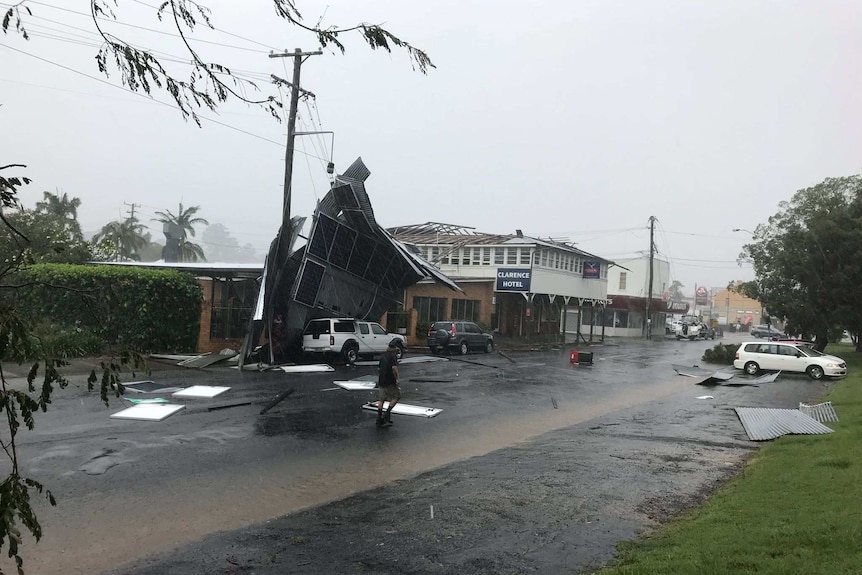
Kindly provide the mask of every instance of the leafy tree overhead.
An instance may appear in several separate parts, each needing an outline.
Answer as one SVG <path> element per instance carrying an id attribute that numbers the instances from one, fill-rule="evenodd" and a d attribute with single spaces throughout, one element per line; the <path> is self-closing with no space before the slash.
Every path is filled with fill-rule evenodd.
<path id="1" fill-rule="evenodd" d="M 70 199 L 64 194 L 66 206 L 73 209 L 64 209 L 52 201 L 59 198 L 49 192 L 44 192 L 45 201 L 37 203 L 35 210 L 28 210 L 19 205 L 6 207 L 3 217 L 6 226 L 0 228 L 0 252 L 8 258 L 20 258 L 19 264 L 48 263 L 82 263 L 92 259 L 91 250 L 82 235 L 75 210 L 80 204 L 80 200 L 76 198 Z"/>
<path id="2" fill-rule="evenodd" d="M 147 93 L 162 91 L 174 101 L 185 118 L 191 117 L 200 127 L 197 111 L 202 108 L 216 110 L 223 101 L 237 100 L 258 105 L 278 120 L 281 106 L 275 83 L 263 88 L 234 75 L 229 68 L 208 58 L 190 46 L 188 36 L 198 26 L 214 28 L 209 10 L 193 0 L 169 0 L 159 3 L 155 10 L 159 18 L 172 23 L 184 44 L 192 71 L 184 71 L 182 77 L 171 75 L 152 51 L 118 37 L 105 29 L 105 20 L 117 20 L 122 6 L 131 3 L 150 5 L 136 0 L 81 0 L 89 3 L 92 25 L 105 42 L 96 55 L 96 67 L 107 76 L 113 71 L 120 71 L 115 76 L 131 91 Z M 0 408 L 8 424 L 8 436 L 2 439 L 3 449 L 12 462 L 11 467 L 3 467 L 8 476 L 0 482 L 0 547 L 6 544 L 9 556 L 16 560 L 19 573 L 23 573 L 23 560 L 19 553 L 21 524 L 38 540 L 43 532 L 30 503 L 30 493 L 45 493 L 44 487 L 35 480 L 20 476 L 15 440 L 22 420 L 31 430 L 35 423 L 33 415 L 40 409 L 46 410 L 54 384 L 65 385 L 65 380 L 57 370 L 58 364 L 48 353 L 33 346 L 32 331 L 17 315 L 8 298 L 0 297 Z M 306 24 L 294 0 L 271 0 L 277 16 L 293 29 L 305 32 L 322 47 L 333 47 L 344 53 L 344 36 L 349 33 L 358 34 L 370 48 L 390 52 L 395 48 L 405 51 L 416 69 L 425 74 L 433 65 L 427 54 L 378 25 L 364 23 L 344 28 L 315 24 Z M 15 227 L 11 212 L 20 208 L 16 190 L 30 181 L 24 176 L 6 171 L 25 167 L 20 164 L 0 164 L 0 225 L 11 234 L 13 252 L 5 252 L 0 259 L 0 296 L 5 289 L 14 289 L 14 278 L 25 258 L 17 242 L 26 240 L 27 236 Z M 0 25 L 4 33 L 16 32 L 28 40 L 29 18 L 47 5 L 33 0 L 17 0 L 1 12 Z M 42 388 L 37 391 L 34 384 L 39 363 L 35 363 L 28 377 L 29 391 L 21 392 L 8 388 L 1 362 L 21 362 L 38 358 L 44 366 Z M 105 388 L 117 389 L 116 362 L 105 366 L 101 382 L 103 399 L 107 397 Z M 48 199 L 44 210 L 53 210 L 52 201 Z M 96 381 L 95 370 L 88 383 L 92 386 Z M 245 96 L 256 92 L 264 94 L 257 98 Z"/>
<path id="3" fill-rule="evenodd" d="M 179 233 L 179 238 L 167 238 L 166 251 L 171 239 L 178 241 L 179 261 L 184 262 L 206 261 L 203 248 L 199 244 L 192 242 L 187 239 L 189 235 L 195 237 L 195 225 L 208 225 L 209 223 L 206 219 L 194 216 L 200 211 L 200 206 L 190 206 L 184 210 L 181 202 L 178 211 L 175 215 L 170 210 L 155 212 L 158 217 L 154 220 L 170 225 L 175 226 Z M 166 255 L 165 259 L 170 260 Z"/>
<path id="4" fill-rule="evenodd" d="M 739 286 L 740 291 L 746 295 L 760 300 L 769 315 L 786 318 L 786 331 L 813 338 L 819 348 L 824 349 L 836 328 L 845 328 L 856 334 L 862 333 L 862 306 L 856 296 L 862 277 L 862 264 L 858 256 L 862 247 L 862 176 L 827 179 L 816 186 L 798 191 L 790 200 L 779 205 L 779 211 L 756 229 L 751 243 L 746 245 L 742 254 L 753 262 L 756 280 Z"/>
<path id="5" fill-rule="evenodd" d="M 95 29 L 105 42 L 95 58 L 99 71 L 106 75 L 116 69 L 121 80 L 130 90 L 148 93 L 154 90 L 164 90 L 177 105 L 184 117 L 190 117 L 200 126 L 200 120 L 195 111 L 201 108 L 215 110 L 219 104 L 231 99 L 260 106 L 276 119 L 280 118 L 281 102 L 275 93 L 254 98 L 245 94 L 261 93 L 261 87 L 252 81 L 235 76 L 227 66 L 207 60 L 206 56 L 191 47 L 187 37 L 199 26 L 215 29 L 209 8 L 193 0 L 169 0 L 159 3 L 157 14 L 159 19 L 172 23 L 184 44 L 192 66 L 191 75 L 181 78 L 172 75 L 155 54 L 110 33 L 105 27 L 104 20 L 116 20 L 124 0 L 87 0 Z M 363 23 L 347 27 L 325 26 L 320 19 L 316 24 L 306 24 L 295 0 L 270 0 L 275 10 L 275 14 L 290 25 L 311 35 L 322 48 L 333 47 L 343 53 L 347 50 L 343 40 L 348 33 L 358 34 L 370 48 L 392 52 L 393 47 L 406 51 L 414 68 L 424 73 L 434 66 L 427 54 L 377 24 Z M 2 21 L 2 31 L 15 30 L 27 40 L 28 17 L 32 17 L 41 3 L 34 0 L 21 0 L 8 7 Z"/>

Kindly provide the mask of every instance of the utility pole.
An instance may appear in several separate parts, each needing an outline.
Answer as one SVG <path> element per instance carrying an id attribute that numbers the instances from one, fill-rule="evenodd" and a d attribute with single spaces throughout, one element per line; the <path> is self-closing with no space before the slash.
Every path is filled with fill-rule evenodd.
<path id="1" fill-rule="evenodd" d="M 650 224 L 650 243 L 649 262 L 648 289 L 646 311 L 646 324 L 647 328 L 646 335 L 646 339 L 651 339 L 651 311 L 654 276 L 654 257 L 655 253 L 654 234 L 655 222 L 656 218 L 654 216 L 650 216 L 649 220 Z"/>
<path id="2" fill-rule="evenodd" d="M 290 105 L 288 117 L 284 175 L 283 195 L 282 222 L 272 261 L 268 260 L 267 265 L 276 266 L 267 276 L 272 279 L 267 281 L 267 285 L 262 288 L 266 290 L 267 301 L 265 303 L 264 321 L 269 343 L 270 362 L 275 364 L 274 338 L 273 327 L 275 318 L 273 306 L 275 286 L 279 285 L 283 271 L 282 261 L 286 259 L 289 254 L 291 235 L 291 226 L 290 219 L 292 176 L 296 119 L 300 89 L 300 74 L 303 58 L 314 55 L 320 55 L 323 51 L 304 52 L 297 47 L 293 52 L 270 53 L 269 58 L 290 57 L 294 58 L 293 76 L 290 84 L 291 92 Z M 288 328 L 286 307 L 281 318 L 282 332 L 279 336 L 284 338 L 285 332 Z"/>
<path id="3" fill-rule="evenodd" d="M 130 210 L 128 211 L 130 212 L 129 219 L 134 219 L 135 217 L 135 211 L 136 207 L 142 207 L 140 204 L 124 202 L 123 201 L 124 205 L 129 206 Z"/>
<path id="4" fill-rule="evenodd" d="M 291 86 L 291 94 L 287 130 L 287 141 L 285 155 L 285 162 L 283 194 L 283 210 L 282 231 L 287 230 L 289 236 L 292 172 L 293 162 L 296 118 L 300 88 L 300 74 L 303 57 L 314 55 L 321 55 L 323 51 L 304 52 L 298 48 L 292 52 L 270 53 L 269 58 L 290 57 L 294 58 L 293 76 Z"/>

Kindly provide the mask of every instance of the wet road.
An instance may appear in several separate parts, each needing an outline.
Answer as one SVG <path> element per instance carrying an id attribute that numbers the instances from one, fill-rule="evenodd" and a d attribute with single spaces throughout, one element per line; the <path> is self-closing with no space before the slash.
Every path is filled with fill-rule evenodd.
<path id="1" fill-rule="evenodd" d="M 398 481 L 408 506 L 422 507 L 423 518 L 437 500 L 439 518 L 448 500 L 465 502 L 460 533 L 482 532 L 494 518 L 505 525 L 536 522 L 535 516 L 517 518 L 519 512 L 549 506 L 542 516 L 553 519 L 556 510 L 568 509 L 567 517 L 587 519 L 555 528 L 558 533 L 594 542 L 577 553 L 556 548 L 558 538 L 533 545 L 548 569 L 581 566 L 605 559 L 614 542 L 683 506 L 727 474 L 753 449 L 731 408 L 737 406 L 791 407 L 820 396 L 827 385 L 798 377 L 781 378 L 774 386 L 702 388 L 674 373 L 669 364 L 700 364 L 699 356 L 714 343 L 660 340 L 594 347 L 594 366 L 570 366 L 567 351 L 511 353 L 512 362 L 500 355 L 470 355 L 462 361 L 402 365 L 403 402 L 444 409 L 437 418 L 397 417 L 393 429 L 376 430 L 373 413 L 359 409 L 374 393 L 333 389 L 332 380 L 374 377 L 374 367 L 345 368 L 325 374 L 243 373 L 221 367 L 193 370 L 169 367 L 156 370 L 149 379 L 170 384 L 228 385 L 233 389 L 213 400 L 186 400 L 187 409 L 161 422 L 119 421 L 107 417 L 121 408 L 117 399 L 107 411 L 94 396 L 74 387 L 59 392 L 52 410 L 38 421 L 36 431 L 24 433 L 24 471 L 52 489 L 60 505 L 37 510 L 46 535 L 37 547 L 25 546 L 25 565 L 31 573 L 93 573 L 173 549 L 217 531 L 233 530 L 293 513 L 284 529 L 313 533 L 303 551 L 313 557 L 301 572 L 332 573 L 357 561 L 338 540 L 362 539 L 349 531 L 363 522 L 321 518 L 378 509 L 371 495 L 343 498 Z M 413 550 L 429 547 L 415 571 L 445 572 L 452 564 L 482 572 L 468 553 L 445 560 L 433 557 L 433 542 L 440 534 L 420 531 L 408 543 Z M 471 541 L 474 549 L 500 553 L 525 538 L 516 529 L 495 543 Z M 610 513 L 617 527 L 589 535 L 579 532 Z M 268 401 L 289 387 L 296 391 L 264 416 L 258 413 Z M 580 491 L 556 502 L 563 485 L 577 485 Z M 260 553 L 246 558 L 237 550 L 236 562 L 260 562 Z M 415 529 L 415 522 L 407 515 L 399 532 Z M 157 565 L 151 572 L 194 572 Z M 321 555 L 333 560 L 344 551 L 342 563 L 321 563 Z M 527 503 L 506 500 L 524 490 Z M 202 548 L 186 552 L 203 563 Z M 703 393 L 715 396 L 715 400 L 694 400 Z M 284 572 L 285 565 L 274 563 L 273 573 Z M 398 572 L 398 568 L 377 567 L 378 572 Z M 252 405 L 210 409 L 250 401 Z M 517 557 L 507 557 L 505 565 L 517 564 Z M 501 566 L 488 564 L 489 574 Z"/>

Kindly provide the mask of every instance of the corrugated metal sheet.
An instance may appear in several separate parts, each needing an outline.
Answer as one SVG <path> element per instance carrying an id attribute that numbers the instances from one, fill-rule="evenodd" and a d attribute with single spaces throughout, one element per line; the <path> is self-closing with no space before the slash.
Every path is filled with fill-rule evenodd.
<path id="1" fill-rule="evenodd" d="M 803 403 L 799 403 L 799 410 L 809 416 L 821 423 L 831 422 L 835 422 L 839 421 L 838 416 L 831 402 L 819 403 L 821 404 L 810 405 Z"/>
<path id="2" fill-rule="evenodd" d="M 749 438 L 755 441 L 761 441 L 773 439 L 785 434 L 824 434 L 834 431 L 799 410 L 789 409 L 759 408 L 749 408 L 739 407 L 735 410 Z"/>
<path id="3" fill-rule="evenodd" d="M 760 384 L 771 383 L 775 382 L 778 376 L 780 375 L 781 371 L 777 371 L 777 372 L 765 374 L 758 377 L 751 382 L 753 383 Z"/>

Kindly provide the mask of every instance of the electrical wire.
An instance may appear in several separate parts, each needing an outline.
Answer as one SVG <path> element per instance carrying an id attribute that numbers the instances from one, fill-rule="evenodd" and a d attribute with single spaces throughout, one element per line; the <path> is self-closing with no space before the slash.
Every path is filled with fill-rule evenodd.
<path id="1" fill-rule="evenodd" d="M 113 84 L 100 78 L 87 74 L 66 66 L 7 45 L 0 45 L 0 47 L 8 49 L 36 59 L 46 63 L 85 77 L 98 82 L 162 105 L 179 111 L 179 107 L 156 99 L 150 96 L 139 93 L 118 85 Z M 208 122 L 216 124 L 253 137 L 282 147 L 283 144 L 275 141 L 231 125 L 198 114 L 197 117 Z"/>
<path id="2" fill-rule="evenodd" d="M 173 33 L 119 21 L 111 18 L 96 16 L 97 19 L 115 24 L 173 37 L 182 38 L 181 34 Z M 268 51 L 250 48 L 195 38 L 187 38 L 188 41 L 203 43 L 252 52 L 268 54 Z M 44 3 L 37 0 L 27 0 L 31 4 L 38 5 L 65 12 L 92 18 L 91 14 Z"/>

